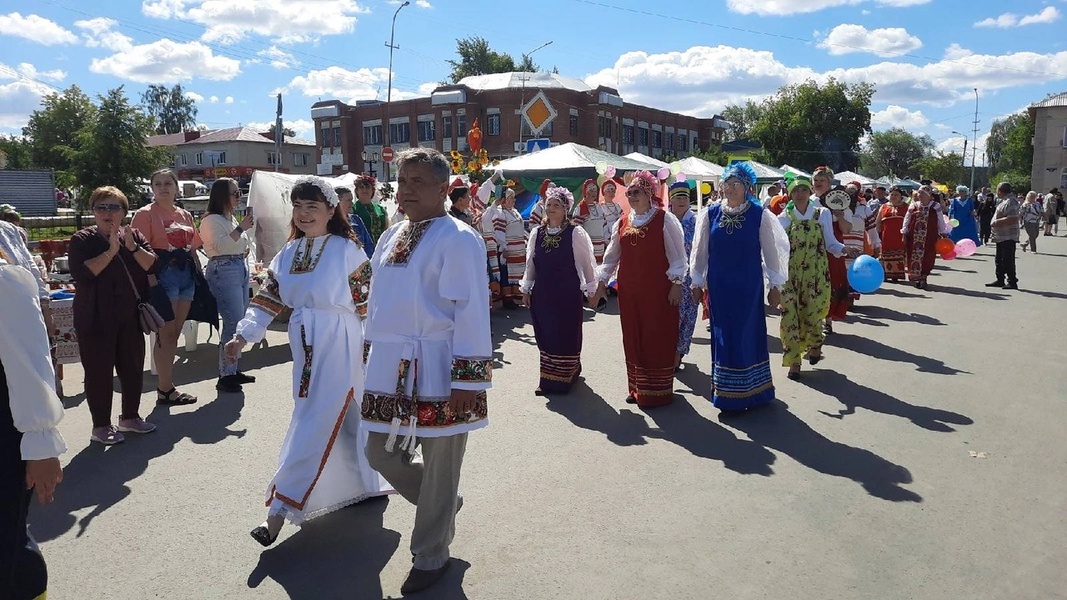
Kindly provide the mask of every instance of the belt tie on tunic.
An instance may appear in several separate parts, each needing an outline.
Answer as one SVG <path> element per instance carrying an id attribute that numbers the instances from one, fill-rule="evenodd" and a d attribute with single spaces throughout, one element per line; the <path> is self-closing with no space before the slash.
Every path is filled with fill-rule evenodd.
<path id="1" fill-rule="evenodd" d="M 416 351 L 423 341 L 443 341 L 450 340 L 453 334 L 452 330 L 445 330 L 415 337 L 396 334 L 386 334 L 372 341 L 403 344 L 403 349 L 398 367 L 398 375 L 395 392 L 394 416 L 390 424 L 390 429 L 385 445 L 387 452 L 393 452 L 404 417 L 409 419 L 409 431 L 400 444 L 400 449 L 410 454 L 414 453 L 417 440 L 418 404 L 418 361 Z M 409 373 L 412 377 L 412 391 L 410 399 L 405 398 L 405 391 Z"/>

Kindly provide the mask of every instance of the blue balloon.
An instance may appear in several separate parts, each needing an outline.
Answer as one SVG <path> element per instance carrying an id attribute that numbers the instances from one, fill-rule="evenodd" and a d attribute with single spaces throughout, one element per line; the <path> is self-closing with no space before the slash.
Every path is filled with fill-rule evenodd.
<path id="1" fill-rule="evenodd" d="M 878 260 L 868 255 L 860 255 L 848 268 L 847 277 L 850 285 L 857 292 L 863 294 L 871 293 L 880 288 L 884 281 L 885 275 L 884 269 Z"/>

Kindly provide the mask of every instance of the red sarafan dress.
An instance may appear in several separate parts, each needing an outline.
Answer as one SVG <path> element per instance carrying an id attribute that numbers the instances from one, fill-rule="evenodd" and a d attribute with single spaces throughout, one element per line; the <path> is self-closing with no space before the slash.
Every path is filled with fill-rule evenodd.
<path id="1" fill-rule="evenodd" d="M 881 222 L 882 226 L 880 233 L 882 244 L 881 254 L 879 259 L 884 269 L 886 279 L 898 281 L 906 276 L 906 254 L 904 237 L 901 231 L 904 223 L 904 217 L 908 209 L 908 205 L 903 203 L 896 207 L 889 203 L 880 207 Z"/>
<path id="2" fill-rule="evenodd" d="M 833 320 L 839 321 L 844 320 L 852 303 L 850 295 L 851 290 L 847 276 L 846 258 L 842 257 L 837 257 L 827 251 L 830 278 L 831 296 L 831 302 L 827 317 Z M 836 220 L 833 223 L 833 231 L 836 239 L 840 242 L 844 243 L 844 237 Z"/>
<path id="3" fill-rule="evenodd" d="M 932 202 L 924 206 L 919 202 L 913 202 L 908 208 L 906 216 L 906 226 L 907 232 L 904 236 L 909 281 L 916 283 L 924 283 L 932 271 L 936 258 L 936 245 L 941 225 L 941 213 L 936 202 Z"/>

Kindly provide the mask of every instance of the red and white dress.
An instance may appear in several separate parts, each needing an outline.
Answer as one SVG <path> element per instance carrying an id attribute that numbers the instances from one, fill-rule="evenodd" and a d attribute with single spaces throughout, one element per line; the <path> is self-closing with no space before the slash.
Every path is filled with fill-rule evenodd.
<path id="1" fill-rule="evenodd" d="M 494 236 L 500 259 L 501 291 L 503 298 L 521 298 L 519 283 L 523 278 L 526 262 L 526 251 L 528 236 L 522 216 L 513 208 L 498 206 L 493 214 Z"/>

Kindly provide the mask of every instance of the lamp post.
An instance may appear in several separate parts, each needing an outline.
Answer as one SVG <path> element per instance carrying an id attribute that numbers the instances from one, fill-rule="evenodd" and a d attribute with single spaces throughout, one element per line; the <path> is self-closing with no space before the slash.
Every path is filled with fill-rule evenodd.
<path id="1" fill-rule="evenodd" d="M 963 152 L 961 158 L 961 171 L 964 176 L 966 174 L 965 165 L 966 154 L 967 150 L 968 140 L 967 136 L 959 132 L 953 130 L 951 133 L 953 134 L 962 136 L 964 140 L 964 145 Z M 972 187 L 973 185 L 973 177 L 972 179 Z M 962 176 L 961 181 L 962 183 Z"/>
<path id="2" fill-rule="evenodd" d="M 390 49 L 389 58 L 389 69 L 387 86 L 386 121 L 383 125 L 384 131 L 385 146 L 391 146 L 390 132 L 391 126 L 389 122 L 390 118 L 391 88 L 393 56 L 393 51 L 400 47 L 394 43 L 395 35 L 395 25 L 397 16 L 402 9 L 410 4 L 410 1 L 406 0 L 395 10 L 392 22 L 390 40 L 386 45 Z M 385 163 L 383 167 L 386 182 L 388 182 L 390 177 L 389 170 L 389 163 Z"/>
<path id="3" fill-rule="evenodd" d="M 377 151 L 369 155 L 364 149 L 361 154 L 361 158 L 365 164 L 369 165 L 369 174 L 373 177 L 375 177 L 375 171 L 374 166 L 380 159 L 380 155 Z"/>
<path id="4" fill-rule="evenodd" d="M 519 106 L 520 112 L 519 118 L 520 122 L 519 127 L 519 142 L 520 152 L 522 152 L 523 132 L 522 133 L 523 118 L 521 114 L 521 110 L 525 103 L 525 89 L 526 75 L 525 66 L 530 56 L 534 53 L 552 44 L 554 42 L 550 40 L 533 50 L 522 55 L 523 59 L 523 69 L 521 78 L 522 86 L 521 84 L 520 107 Z"/>
<path id="5" fill-rule="evenodd" d="M 977 88 L 974 88 L 975 98 L 976 98 L 974 128 L 973 134 L 974 138 L 972 145 L 972 164 L 970 186 L 973 190 L 975 177 L 975 158 L 977 142 L 978 122 L 979 124 L 978 113 L 978 105 L 979 97 Z"/>

